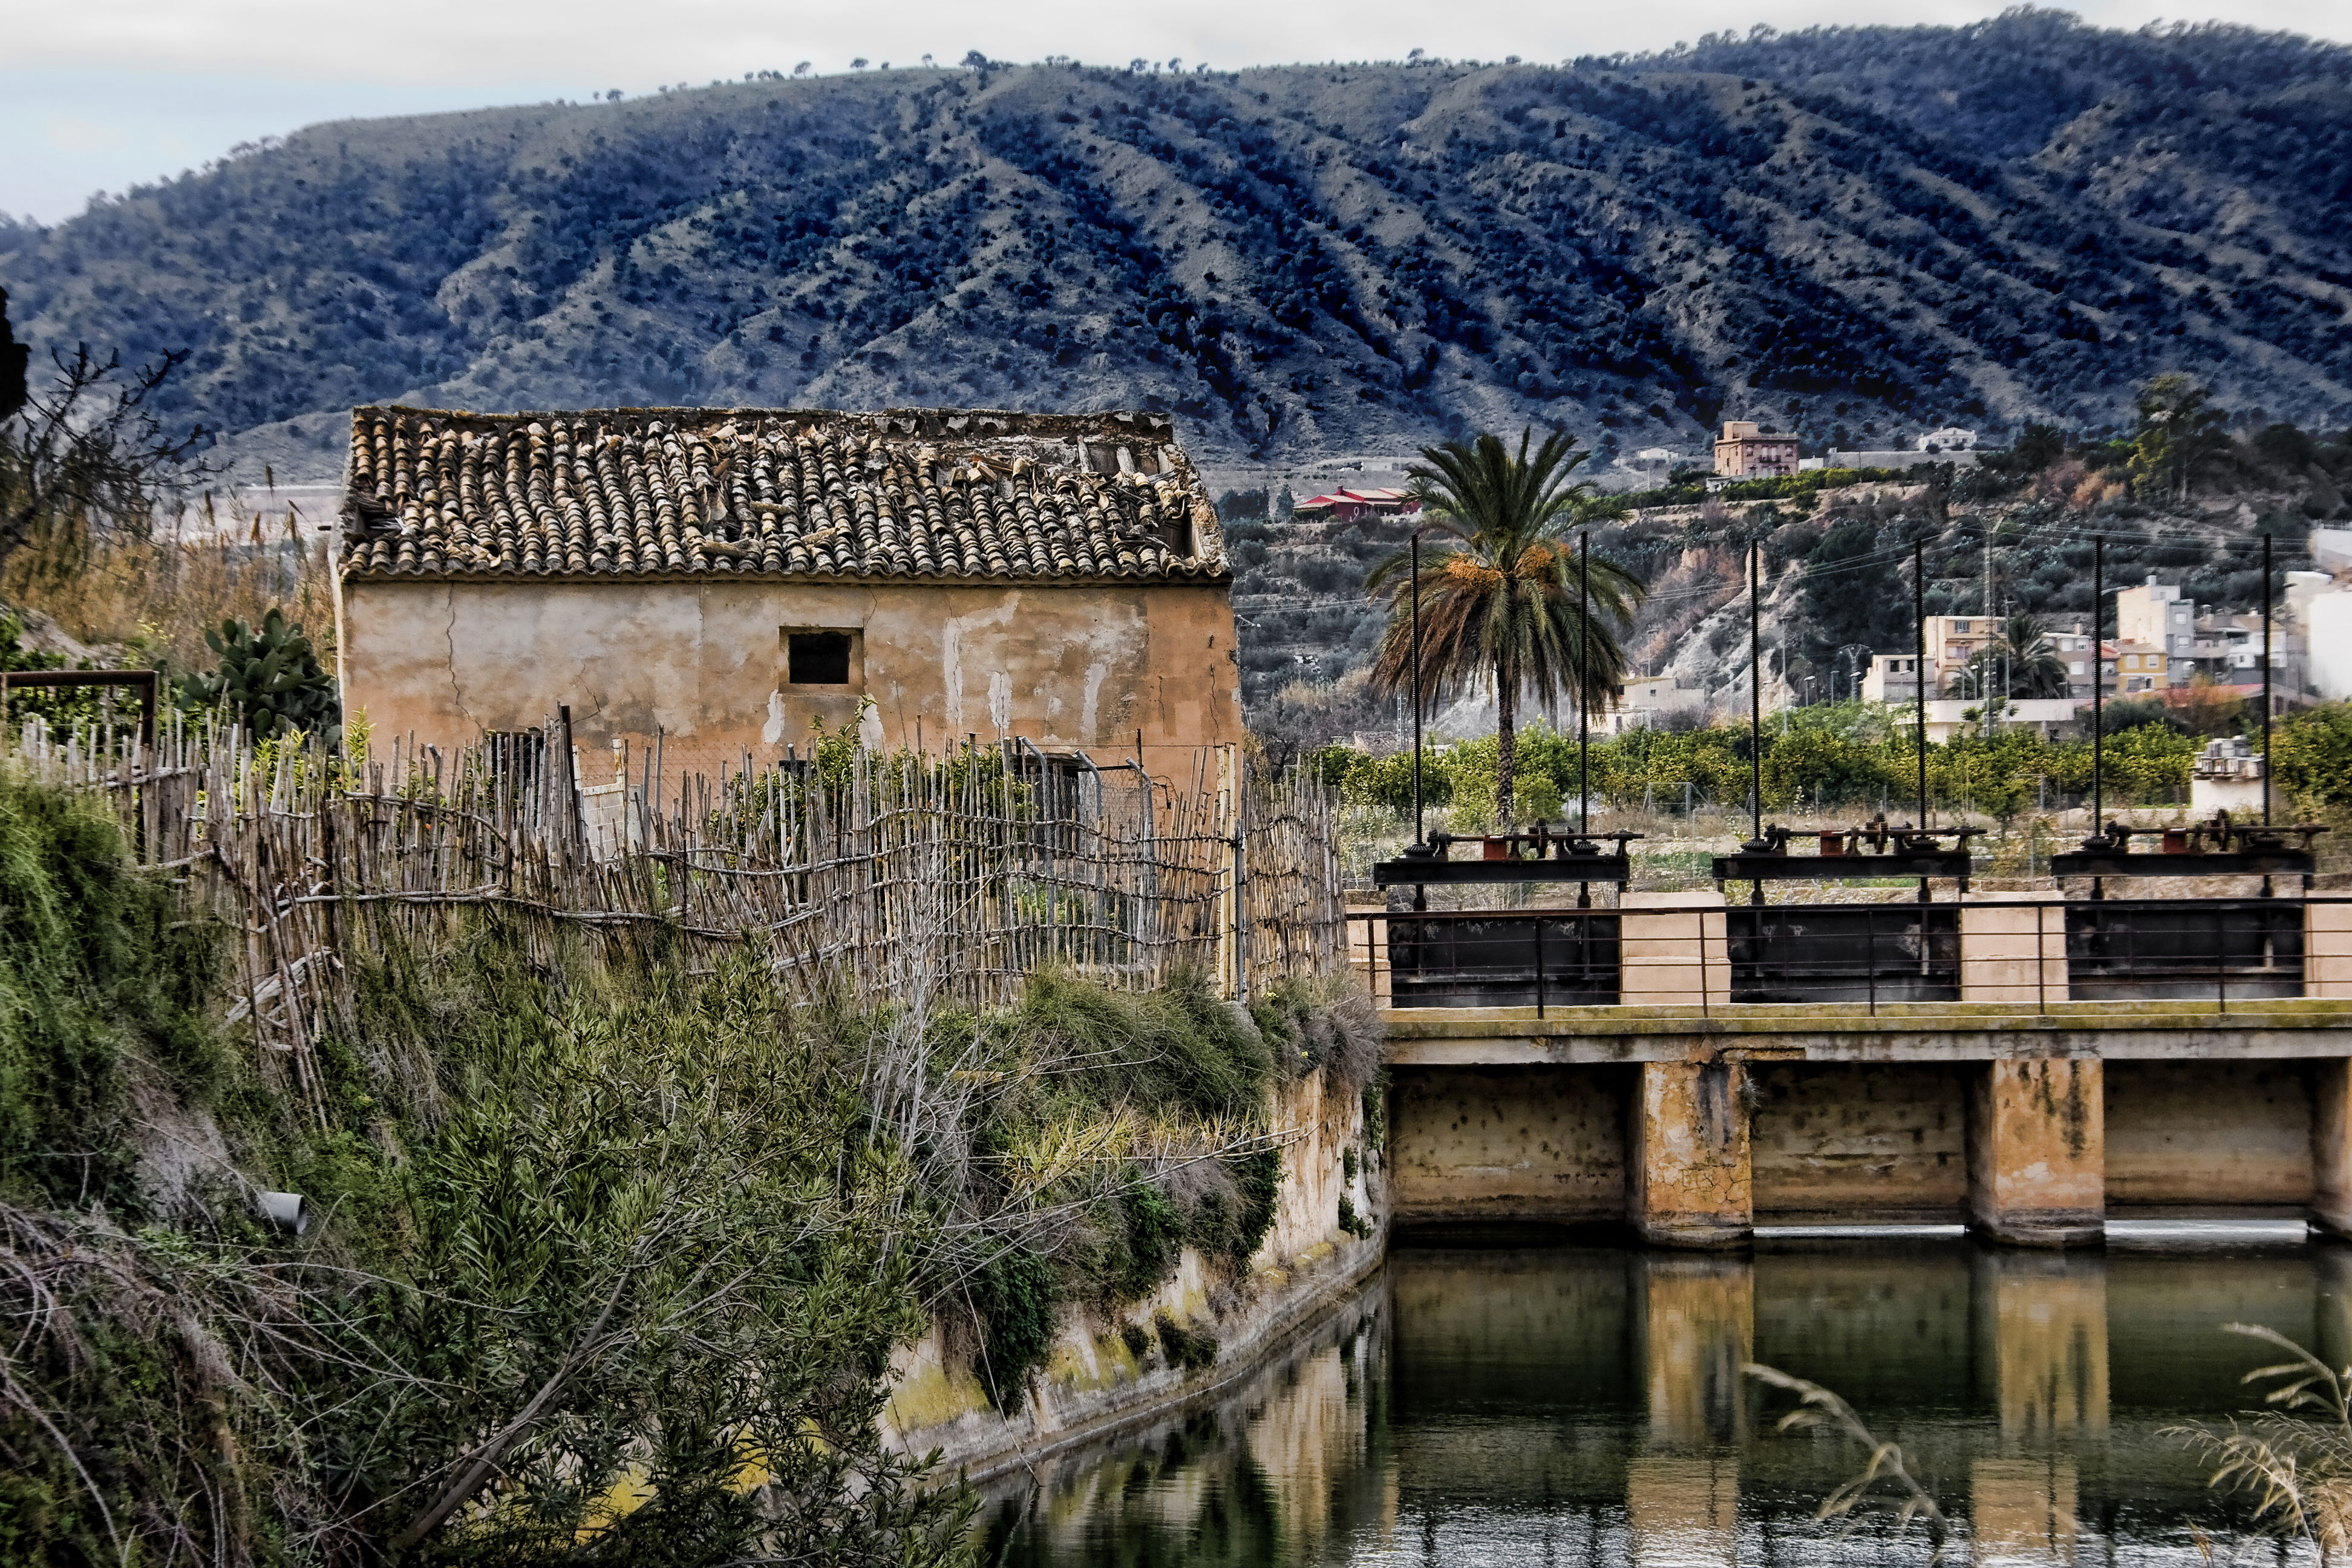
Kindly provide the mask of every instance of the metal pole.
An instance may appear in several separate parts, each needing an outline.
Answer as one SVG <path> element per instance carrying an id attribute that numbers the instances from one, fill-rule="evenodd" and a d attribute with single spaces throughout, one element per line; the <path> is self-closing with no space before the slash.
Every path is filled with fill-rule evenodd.
<path id="1" fill-rule="evenodd" d="M 2263 789 L 2263 821 L 2266 827 L 2272 823 L 2271 750 L 2273 700 L 2271 669 L 2273 625 L 2273 536 L 2267 532 L 2263 536 L 2262 648 L 2263 672 L 2262 692 Z"/>
<path id="2" fill-rule="evenodd" d="M 1546 979 L 1543 941 L 1543 917 L 1538 911 L 1533 921 L 1538 1017 L 1544 1018 L 1546 1010 Z"/>
<path id="3" fill-rule="evenodd" d="M 1426 844 L 1423 827 L 1423 697 L 1421 673 L 1421 637 L 1419 584 L 1420 558 L 1420 534 L 1417 529 L 1411 537 L 1411 639 L 1412 690 L 1413 711 L 1413 794 L 1416 847 Z"/>
<path id="4" fill-rule="evenodd" d="M 2094 689 L 2093 835 L 2105 834 L 2103 798 L 2103 704 L 2104 684 L 2103 643 L 2104 537 L 2094 537 L 2094 594 L 2091 659 Z"/>
<path id="5" fill-rule="evenodd" d="M 1580 720 L 1580 834 L 1589 833 L 1589 721 L 1591 632 L 1589 601 L 1589 531 L 1580 536 L 1579 709 Z"/>
<path id="6" fill-rule="evenodd" d="M 1748 563 L 1750 611 L 1751 759 L 1751 838 L 1760 839 L 1760 688 L 1761 671 L 1759 655 L 1759 542 L 1751 542 Z"/>
<path id="7" fill-rule="evenodd" d="M 1915 706 L 1917 731 L 1917 826 L 1924 831 L 1927 826 L 1927 745 L 1925 686 L 1927 671 L 1924 602 L 1924 541 L 1915 541 Z"/>

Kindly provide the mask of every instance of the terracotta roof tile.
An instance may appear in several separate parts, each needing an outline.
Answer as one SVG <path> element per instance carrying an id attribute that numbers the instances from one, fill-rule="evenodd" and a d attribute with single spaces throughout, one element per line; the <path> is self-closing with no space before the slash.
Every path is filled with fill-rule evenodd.
<path id="1" fill-rule="evenodd" d="M 346 577 L 725 575 L 1223 580 L 1230 574 L 1213 506 L 1165 416 L 1151 414 L 1038 415 L 956 410 L 830 411 L 646 409 L 499 415 L 381 405 L 353 410 L 341 566 Z"/>

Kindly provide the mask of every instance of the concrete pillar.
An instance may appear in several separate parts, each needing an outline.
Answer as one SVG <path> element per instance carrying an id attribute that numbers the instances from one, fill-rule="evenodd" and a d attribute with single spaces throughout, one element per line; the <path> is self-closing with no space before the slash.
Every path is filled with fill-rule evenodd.
<path id="1" fill-rule="evenodd" d="M 1977 1568 L 2022 1568 L 2075 1562 L 2078 1471 L 2074 1459 L 2053 1455 L 2035 1458 L 1979 1458 L 1970 1463 L 1970 1559 Z"/>
<path id="2" fill-rule="evenodd" d="M 2309 1224 L 2324 1234 L 2341 1239 L 2352 1239 L 2352 1063 L 2339 1057 L 2313 1062 L 2313 1194 Z"/>
<path id="3" fill-rule="evenodd" d="M 2065 913 L 2063 909 L 2008 901 L 2017 895 L 1973 895 L 1960 908 L 1960 986 L 1962 1002 L 2038 1006 L 2069 1000 L 2065 942 Z"/>
<path id="4" fill-rule="evenodd" d="M 1626 1473 L 1626 1503 L 1631 1563 L 1637 1568 L 1735 1568 L 1738 1562 L 1737 1530 L 1738 1472 L 1735 1455 L 1716 1456 L 1643 1455 L 1629 1459 Z"/>
<path id="5" fill-rule="evenodd" d="M 1745 1068 L 1735 1061 L 1643 1063 L 1634 1110 L 1630 1216 L 1643 1239 L 1654 1246 L 1718 1248 L 1744 1245 L 1753 1235 L 1753 1198 L 1748 1110 L 1745 1101 Z"/>
<path id="6" fill-rule="evenodd" d="M 1707 891 L 1630 893 L 1621 895 L 1621 1003 L 1629 1006 L 1701 1006 L 1727 1004 L 1730 995 L 1724 894 Z"/>
<path id="7" fill-rule="evenodd" d="M 1973 1559 L 1978 1565 L 2071 1562 L 2074 1556 L 2080 1478 L 2070 1450 L 2079 1439 L 2105 1435 L 2109 1424 L 2107 1304 L 2104 1262 L 2095 1258 L 2062 1258 L 2045 1255 L 1987 1251 L 1973 1259 L 1972 1294 L 1981 1363 L 1990 1365 L 2001 1452 L 1971 1461 L 1970 1510 Z"/>
<path id="8" fill-rule="evenodd" d="M 1989 1364 L 1993 1379 L 1991 1393 L 2005 1452 L 2040 1452 L 2083 1436 L 2104 1435 L 2109 1427 L 2109 1358 L 2105 1262 L 2096 1256 L 2064 1258 L 2041 1253 L 1987 1250 L 1972 1258 L 1972 1315 L 1981 1364 Z"/>
<path id="9" fill-rule="evenodd" d="M 1972 1230 L 1990 1239 L 2011 1245 L 2062 1247 L 2102 1245 L 2105 1237 L 2105 1144 L 2103 1064 L 2095 1058 L 1992 1061 L 1979 1068 L 1972 1089 L 1969 1134 L 1969 1217 Z"/>
<path id="10" fill-rule="evenodd" d="M 2352 1363 L 2352 1247 L 2325 1247 L 2313 1249 L 2316 1328 L 2309 1347 L 2325 1364 L 2339 1368 Z"/>
<path id="11" fill-rule="evenodd" d="M 1685 1450 L 1738 1443 L 1745 1436 L 1748 1380 L 1743 1370 L 1754 1358 L 1755 1284 L 1753 1261 L 1744 1257 L 1650 1254 L 1635 1258 L 1651 1446 L 1663 1450 Z"/>
<path id="12" fill-rule="evenodd" d="M 2340 999 L 2352 998 L 2352 904 L 2311 902 L 2305 905 L 2305 942 L 2304 995 L 2308 998 Z"/>

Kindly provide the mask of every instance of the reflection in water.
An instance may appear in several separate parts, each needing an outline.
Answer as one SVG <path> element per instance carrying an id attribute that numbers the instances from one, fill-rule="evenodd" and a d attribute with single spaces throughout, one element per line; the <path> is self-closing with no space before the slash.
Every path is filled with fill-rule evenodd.
<path id="1" fill-rule="evenodd" d="M 1039 1568 L 1520 1563 L 1664 1565 L 1924 1563 L 1927 1537 L 1873 1515 L 1848 1536 L 1812 1519 L 1822 1497 L 1860 1469 L 1862 1453 L 1829 1432 L 1775 1433 L 1788 1399 L 1740 1375 L 1757 1360 L 1838 1390 L 1906 1459 L 1966 1534 L 1964 1561 L 1983 1563 L 2202 1562 L 2197 1530 L 2224 1538 L 2243 1527 L 2243 1505 L 2206 1491 L 2197 1459 L 2158 1429 L 2247 1408 L 2239 1376 L 2265 1358 L 2260 1345 L 2220 1333 L 2226 1321 L 2266 1322 L 2339 1362 L 2352 1355 L 2352 1252 L 2294 1246 L 2058 1256 L 1984 1250 L 1964 1242 L 1770 1243 L 1751 1258 L 1696 1257 L 1565 1246 L 1401 1247 L 1385 1271 L 1289 1356 L 1219 1405 L 997 1489 L 982 1561 Z"/>

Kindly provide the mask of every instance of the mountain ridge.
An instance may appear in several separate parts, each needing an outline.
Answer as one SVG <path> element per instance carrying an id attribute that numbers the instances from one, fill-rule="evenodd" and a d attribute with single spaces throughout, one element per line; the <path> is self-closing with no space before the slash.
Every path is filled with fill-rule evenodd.
<path id="1" fill-rule="evenodd" d="M 45 228 L 0 227 L 0 273 L 30 342 L 193 351 L 167 406 L 223 431 L 230 452 L 296 479 L 335 471 L 349 405 L 400 399 L 465 407 L 719 405 L 1168 409 L 1205 466 L 1297 464 L 1341 453 L 1397 452 L 1469 429 L 1564 425 L 1611 455 L 1654 445 L 1692 450 L 1721 416 L 1794 423 L 1816 447 L 1882 445 L 1949 421 L 2000 431 L 2033 418 L 2094 430 L 2123 423 L 2136 386 L 2165 369 L 2196 374 L 2232 405 L 2313 424 L 2352 421 L 2352 250 L 2339 218 L 2352 197 L 2352 49 L 2219 25 L 2120 34 L 2031 9 L 1962 28 L 1846 28 L 1712 39 L 1671 55 L 1538 65 L 1316 66 L 1172 77 L 1052 64 L 751 80 L 637 100 L 324 124 Z"/>

